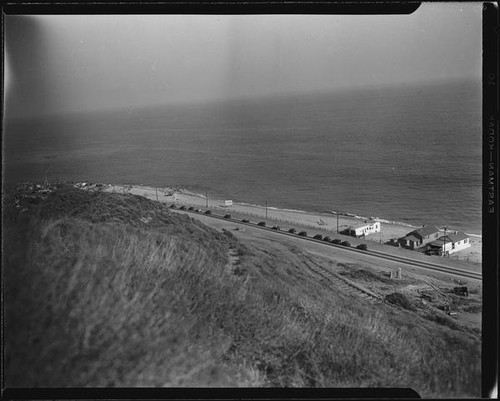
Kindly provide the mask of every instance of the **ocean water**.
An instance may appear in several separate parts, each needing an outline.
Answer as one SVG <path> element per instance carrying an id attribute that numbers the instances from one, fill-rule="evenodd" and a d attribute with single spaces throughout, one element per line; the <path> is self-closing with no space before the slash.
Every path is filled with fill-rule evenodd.
<path id="1" fill-rule="evenodd" d="M 394 87 L 268 98 L 183 106 L 51 117 L 27 120 L 6 121 L 3 155 L 4 181 L 9 182 L 47 179 L 139 184 L 158 186 L 178 185 L 204 194 L 207 189 L 210 197 L 277 207 L 325 212 L 333 210 L 418 225 L 427 224 L 444 225 L 471 233 L 481 234 L 481 151 L 481 82 L 450 82 L 445 83 Z"/>

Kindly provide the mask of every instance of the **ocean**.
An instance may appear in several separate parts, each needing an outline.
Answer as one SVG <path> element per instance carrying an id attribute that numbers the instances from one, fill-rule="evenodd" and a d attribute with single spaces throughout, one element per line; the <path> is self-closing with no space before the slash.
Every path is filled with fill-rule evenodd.
<path id="1" fill-rule="evenodd" d="M 481 234 L 482 146 L 481 119 L 481 82 L 451 81 L 442 83 L 347 90 L 329 93 L 290 95 L 192 105 L 172 106 L 14 120 L 5 119 L 3 152 L 4 182 L 66 180 L 158 186 L 178 186 L 216 198 L 282 208 L 325 212 L 336 211 L 417 225 L 430 224 Z"/>

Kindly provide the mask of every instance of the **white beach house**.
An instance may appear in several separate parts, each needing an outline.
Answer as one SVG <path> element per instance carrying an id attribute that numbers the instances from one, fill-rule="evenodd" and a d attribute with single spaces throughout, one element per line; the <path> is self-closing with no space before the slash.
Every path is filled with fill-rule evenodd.
<path id="1" fill-rule="evenodd" d="M 442 236 L 434 241 L 427 244 L 428 251 L 433 251 L 442 255 L 443 253 L 446 255 L 457 252 L 461 250 L 465 249 L 471 246 L 470 237 L 466 234 L 461 232 L 455 231 L 451 231 Z"/>
<path id="2" fill-rule="evenodd" d="M 380 222 L 376 221 L 372 222 L 365 221 L 364 223 L 360 223 L 355 225 L 351 225 L 346 231 L 346 234 L 352 236 L 357 237 L 361 237 L 375 233 L 380 232 L 381 228 Z"/>

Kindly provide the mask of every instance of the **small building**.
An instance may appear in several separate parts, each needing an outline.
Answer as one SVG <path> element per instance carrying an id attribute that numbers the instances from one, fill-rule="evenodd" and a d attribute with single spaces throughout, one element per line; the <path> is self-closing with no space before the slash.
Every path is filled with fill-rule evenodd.
<path id="1" fill-rule="evenodd" d="M 437 254 L 442 255 L 448 255 L 470 247 L 471 245 L 470 239 L 467 234 L 460 232 L 456 231 L 452 231 L 427 244 L 427 248 L 428 252 Z"/>
<path id="2" fill-rule="evenodd" d="M 422 247 L 431 242 L 439 238 L 440 234 L 440 230 L 435 226 L 428 226 L 424 225 L 424 226 L 407 234 L 399 240 L 400 244 L 404 247 L 410 249 L 416 249 Z"/>
<path id="3" fill-rule="evenodd" d="M 349 226 L 343 233 L 355 237 L 363 237 L 381 231 L 381 226 L 379 221 L 370 222 L 366 221 L 363 223 Z"/>
<path id="4" fill-rule="evenodd" d="M 224 200 L 224 202 L 223 206 L 228 207 L 233 205 L 233 204 L 232 200 Z"/>

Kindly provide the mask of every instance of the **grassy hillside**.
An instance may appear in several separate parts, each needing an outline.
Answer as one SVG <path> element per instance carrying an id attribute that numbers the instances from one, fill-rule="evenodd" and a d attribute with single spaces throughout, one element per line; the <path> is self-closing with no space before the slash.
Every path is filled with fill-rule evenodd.
<path id="1" fill-rule="evenodd" d="M 7 387 L 124 386 L 222 386 L 411 387 L 425 397 L 479 396 L 480 392 L 480 339 L 477 333 L 423 319 L 412 312 L 355 300 L 347 293 L 336 291 L 303 268 L 302 253 L 284 249 L 269 250 L 241 243 L 228 232 L 217 232 L 186 216 L 169 211 L 166 207 L 138 196 L 84 191 L 63 187 L 41 201 L 33 200 L 15 207 L 9 196 L 5 197 L 3 244 L 5 355 L 5 383 Z"/>

